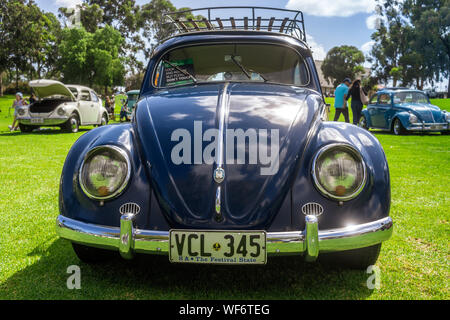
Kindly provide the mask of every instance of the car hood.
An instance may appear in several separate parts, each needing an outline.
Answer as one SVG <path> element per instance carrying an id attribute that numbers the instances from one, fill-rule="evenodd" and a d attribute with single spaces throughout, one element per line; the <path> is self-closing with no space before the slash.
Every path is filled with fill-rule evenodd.
<path id="1" fill-rule="evenodd" d="M 441 122 L 443 116 L 441 111 L 439 107 L 430 104 L 422 103 L 410 103 L 406 104 L 402 104 L 401 106 L 416 113 L 420 118 L 420 120 L 429 123 L 437 122 Z"/>
<path id="2" fill-rule="evenodd" d="M 33 90 L 37 97 L 41 98 L 41 99 L 52 96 L 57 95 L 69 97 L 72 101 L 76 100 L 72 92 L 62 83 L 58 81 L 51 80 L 47 80 L 43 79 L 44 80 L 39 80 L 29 81 L 29 85 Z"/>
<path id="3" fill-rule="evenodd" d="M 276 215 L 283 201 L 288 194 L 294 176 L 294 170 L 304 148 L 314 119 L 318 114 L 321 102 L 319 95 L 311 90 L 279 85 L 232 83 L 228 84 L 218 83 L 176 88 L 156 93 L 141 100 L 136 111 L 136 128 L 146 163 L 149 168 L 153 185 L 161 208 L 172 227 L 187 228 L 217 228 L 228 229 L 268 227 Z M 213 178 L 220 152 L 223 149 L 225 180 L 218 184 Z M 222 221 L 215 221 L 215 203 L 220 198 Z M 223 132 L 223 148 L 220 148 L 220 132 Z M 234 134 L 244 139 L 235 139 Z M 252 139 L 258 143 L 248 143 Z"/>

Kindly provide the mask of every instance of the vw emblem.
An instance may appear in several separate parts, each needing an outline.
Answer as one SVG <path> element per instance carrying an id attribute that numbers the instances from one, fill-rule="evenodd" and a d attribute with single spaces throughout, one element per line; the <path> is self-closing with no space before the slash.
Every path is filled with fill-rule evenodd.
<path id="1" fill-rule="evenodd" d="M 215 182 L 219 183 L 219 184 L 223 182 L 225 178 L 225 173 L 224 169 L 220 168 L 215 169 L 214 172 L 214 178 Z"/>

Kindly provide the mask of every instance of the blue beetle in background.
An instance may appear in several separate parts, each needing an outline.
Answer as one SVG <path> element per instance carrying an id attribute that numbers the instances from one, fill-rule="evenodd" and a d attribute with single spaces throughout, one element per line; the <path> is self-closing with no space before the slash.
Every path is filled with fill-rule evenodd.
<path id="1" fill-rule="evenodd" d="M 214 8 L 201 9 L 209 19 L 180 21 L 180 12 L 168 15 L 179 32 L 155 49 L 150 59 L 132 122 L 98 128 L 85 134 L 73 145 L 66 159 L 61 178 L 57 230 L 59 236 L 72 242 L 75 252 L 82 261 L 92 262 L 104 259 L 109 251 L 118 251 L 123 258 L 130 259 L 137 253 L 168 255 L 170 263 L 265 264 L 268 256 L 297 254 L 309 261 L 322 259 L 353 268 L 366 268 L 377 261 L 382 242 L 389 239 L 394 228 L 389 213 L 391 199 L 389 169 L 383 149 L 377 139 L 366 130 L 350 124 L 327 121 L 327 111 L 311 51 L 307 44 L 301 11 L 277 10 L 293 16 L 282 19 L 257 17 L 259 8 L 249 6 L 250 18 L 237 19 L 214 17 Z"/>
<path id="2" fill-rule="evenodd" d="M 431 104 L 426 93 L 422 91 L 403 88 L 387 88 L 381 90 L 371 97 L 369 104 L 365 110 L 363 110 L 359 125 L 367 129 L 372 128 L 388 130 L 392 131 L 396 135 L 401 135 L 410 132 L 440 132 L 447 135 L 449 131 L 450 115 L 448 112 L 440 110 L 440 108 Z"/>

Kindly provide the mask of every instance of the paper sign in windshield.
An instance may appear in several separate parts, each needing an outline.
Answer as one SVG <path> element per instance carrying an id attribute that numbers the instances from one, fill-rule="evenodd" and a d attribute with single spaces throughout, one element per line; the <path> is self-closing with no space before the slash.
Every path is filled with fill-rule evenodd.
<path id="1" fill-rule="evenodd" d="M 169 64 L 164 62 L 164 67 L 166 82 L 167 86 L 179 85 L 183 84 L 192 83 L 193 81 L 189 76 L 181 72 Z M 193 65 L 193 59 L 187 59 L 185 60 L 171 61 L 170 63 L 175 66 L 176 66 L 180 69 L 185 71 L 193 75 L 194 70 Z"/>

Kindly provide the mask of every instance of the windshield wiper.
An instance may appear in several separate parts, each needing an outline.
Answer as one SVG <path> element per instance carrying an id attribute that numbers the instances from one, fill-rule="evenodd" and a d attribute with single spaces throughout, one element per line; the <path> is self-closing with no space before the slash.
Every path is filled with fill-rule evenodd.
<path id="1" fill-rule="evenodd" d="M 249 71 L 253 73 L 255 73 L 259 76 L 265 81 L 263 82 L 268 82 L 268 78 L 267 80 L 263 75 L 258 72 L 255 71 L 251 69 L 245 69 L 243 65 L 238 61 L 236 60 L 234 55 L 231 55 L 231 59 L 242 71 L 248 78 L 249 79 L 251 80 L 251 75 L 247 72 Z"/>
<path id="2" fill-rule="evenodd" d="M 161 60 L 165 63 L 166 63 L 177 70 L 178 71 L 182 73 L 192 79 L 195 84 L 197 84 L 198 80 L 191 74 L 185 70 L 184 70 L 180 68 L 174 64 L 166 60 Z"/>

